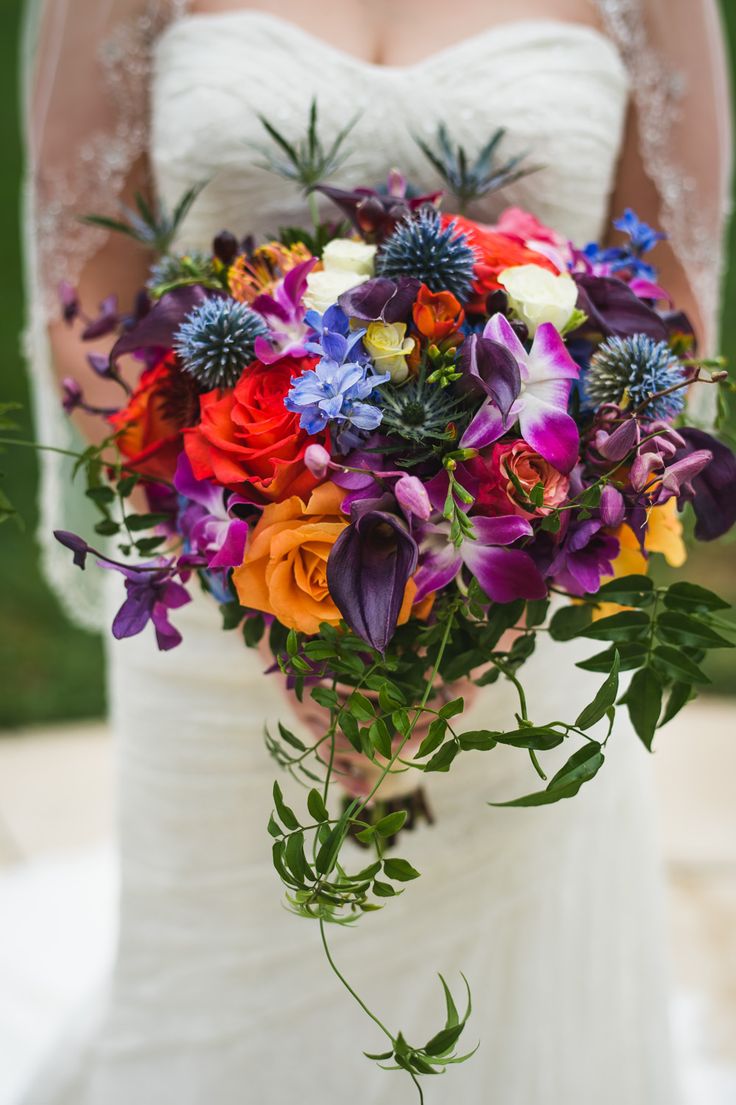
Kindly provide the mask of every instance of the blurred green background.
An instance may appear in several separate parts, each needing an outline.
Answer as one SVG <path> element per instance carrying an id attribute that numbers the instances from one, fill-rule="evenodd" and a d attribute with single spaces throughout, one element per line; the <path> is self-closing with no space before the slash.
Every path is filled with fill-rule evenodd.
<path id="1" fill-rule="evenodd" d="M 0 456 L 0 466 L 15 504 L 22 506 L 25 525 L 24 532 L 8 522 L 0 528 L 0 667 L 3 688 L 0 694 L 0 729 L 59 720 L 101 716 L 104 700 L 101 639 L 71 626 L 39 574 L 34 540 L 37 463 L 32 450 L 14 449 Z M 22 314 L 21 262 L 18 235 L 18 192 L 21 164 L 17 104 L 18 96 L 17 47 L 22 0 L 1 0 L 0 9 L 0 147 L 4 151 L 0 179 L 0 240 L 3 244 L 3 263 L 0 269 L 0 397 L 17 401 L 25 406 L 18 419 L 25 435 L 31 433 L 28 412 L 28 395 L 20 351 L 20 329 Z M 687 567 L 688 575 L 736 601 L 736 582 L 733 569 L 733 544 L 695 551 Z M 736 678 L 733 661 L 727 652 L 711 653 L 712 691 L 736 693 Z M 723 349 L 733 365 L 736 361 L 736 315 L 726 307 L 724 314 Z M 736 56 L 736 2 L 724 0 L 724 12 L 733 52 Z M 736 264 L 727 281 L 725 304 L 736 302 Z M 736 258 L 736 221 L 730 236 L 731 254 Z"/>

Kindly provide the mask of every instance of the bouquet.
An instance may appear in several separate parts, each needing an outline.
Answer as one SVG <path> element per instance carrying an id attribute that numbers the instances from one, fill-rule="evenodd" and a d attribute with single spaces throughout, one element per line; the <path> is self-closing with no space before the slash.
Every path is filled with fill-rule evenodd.
<path id="1" fill-rule="evenodd" d="M 649 254 L 662 236 L 628 211 L 616 223 L 618 246 L 575 245 L 522 209 L 507 208 L 494 226 L 441 212 L 440 194 L 418 195 L 395 170 L 384 188 L 346 191 L 321 183 L 339 161 L 346 131 L 325 152 L 313 112 L 306 140 L 295 146 L 264 120 L 275 146 L 264 152 L 266 164 L 302 185 L 314 214 L 311 228 L 287 228 L 261 245 L 223 230 L 208 254 L 180 252 L 172 243 L 196 189 L 169 219 L 145 205 L 117 228 L 155 246 L 159 254 L 131 315 L 120 315 L 113 297 L 88 319 L 71 287 L 61 289 L 65 318 L 90 339 L 117 332 L 111 356 L 88 355 L 90 370 L 120 386 L 119 409 L 90 408 L 77 381 L 64 381 L 66 411 L 95 409 L 108 423 L 105 441 L 78 456 L 102 536 L 117 543 L 99 548 L 69 531 L 56 533 L 82 569 L 88 559 L 123 575 L 126 597 L 111 626 L 118 639 L 152 628 L 160 649 L 177 647 L 176 612 L 200 586 L 222 611 L 223 628 L 264 649 L 297 698 L 311 697 L 325 712 L 325 732 L 311 744 L 282 724 L 265 741 L 277 764 L 306 785 L 301 809 L 288 805 L 277 781 L 270 824 L 274 864 L 293 912 L 317 922 L 330 966 L 385 1036 L 385 1048 L 369 1058 L 418 1080 L 469 1057 L 456 1051 L 471 1005 L 461 1015 L 443 978 L 446 1022 L 421 1046 L 389 1030 L 356 994 L 333 961 L 327 938 L 329 923 L 347 924 L 380 907 L 420 874 L 394 850 L 398 833 L 421 809 L 416 773 L 447 773 L 457 757 L 509 746 L 532 759 L 541 787 L 503 804 L 534 807 L 572 797 L 602 769 L 618 706 L 626 708 L 644 745 L 708 681 L 700 666 L 708 649 L 729 647 L 720 597 L 688 582 L 658 587 L 647 572 L 654 552 L 679 565 L 685 559 L 678 512 L 691 505 L 697 539 L 713 540 L 736 520 L 736 460 L 722 441 L 687 421 L 687 392 L 725 381 L 721 363 L 698 360 L 694 330 L 658 282 Z M 541 629 L 556 641 L 589 638 L 593 655 L 578 666 L 601 676 L 598 692 L 578 716 L 562 721 L 531 717 L 521 675 Z M 497 164 L 498 133 L 473 162 L 441 127 L 437 147 L 423 147 L 460 207 L 523 173 L 517 159 Z M 512 731 L 465 731 L 463 686 L 491 684 L 510 679 L 519 697 Z M 548 778 L 543 754 L 564 744 L 572 746 L 562 766 Z M 314 201 L 320 191 L 336 204 L 335 222 L 321 223 Z M 137 369 L 132 388 L 120 368 L 125 362 Z M 371 851 L 346 850 L 351 837 Z"/>

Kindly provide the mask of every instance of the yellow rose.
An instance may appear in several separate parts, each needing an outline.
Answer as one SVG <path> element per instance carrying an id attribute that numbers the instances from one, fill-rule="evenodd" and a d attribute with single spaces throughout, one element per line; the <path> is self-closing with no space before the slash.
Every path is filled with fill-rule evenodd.
<path id="1" fill-rule="evenodd" d="M 528 264 L 506 269 L 498 275 L 498 281 L 507 294 L 511 308 L 526 325 L 532 337 L 542 323 L 551 322 L 558 331 L 562 331 L 572 315 L 576 305 L 578 293 L 576 282 L 568 274 L 555 274 L 535 264 Z"/>
<path id="2" fill-rule="evenodd" d="M 358 240 L 346 238 L 335 238 L 324 247 L 322 258 L 324 270 L 335 272 L 351 272 L 361 275 L 370 276 L 374 275 L 374 260 L 377 247 Z"/>
<path id="3" fill-rule="evenodd" d="M 407 356 L 414 349 L 414 339 L 406 337 L 407 326 L 403 323 L 385 323 L 376 321 L 369 324 L 364 340 L 365 347 L 376 365 L 378 371 L 390 373 L 393 383 L 402 383 L 408 376 Z"/>

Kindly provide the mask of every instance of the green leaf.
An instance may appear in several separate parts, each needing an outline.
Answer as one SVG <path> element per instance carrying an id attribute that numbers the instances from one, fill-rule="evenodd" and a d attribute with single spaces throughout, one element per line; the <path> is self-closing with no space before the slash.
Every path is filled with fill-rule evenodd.
<path id="1" fill-rule="evenodd" d="M 439 977 L 444 991 L 446 1006 L 446 1019 L 445 1028 L 452 1027 L 460 1023 L 459 1014 L 450 990 L 443 976 L 440 973 Z"/>
<path id="2" fill-rule="evenodd" d="M 620 663 L 618 651 L 615 650 L 613 663 L 609 674 L 599 689 L 592 702 L 583 709 L 578 716 L 575 723 L 577 727 L 584 730 L 590 728 L 605 716 L 609 708 L 614 706 L 618 692 Z"/>
<path id="3" fill-rule="evenodd" d="M 479 730 L 480 731 L 470 731 L 463 733 L 458 736 L 458 742 L 461 748 L 466 751 L 471 750 L 488 751 L 497 746 L 499 733 L 495 732 Z"/>
<path id="4" fill-rule="evenodd" d="M 614 579 L 601 586 L 599 590 L 594 597 L 596 601 L 612 602 L 628 606 L 645 606 L 652 602 L 654 597 L 654 584 L 649 577 L 642 575 L 629 575 Z"/>
<path id="5" fill-rule="evenodd" d="M 300 739 L 296 737 L 294 733 L 279 722 L 278 727 L 280 735 L 283 741 L 300 752 L 306 750 L 306 746 Z"/>
<path id="6" fill-rule="evenodd" d="M 660 645 L 653 650 L 652 659 L 652 664 L 667 676 L 676 680 L 688 683 L 710 683 L 711 681 L 691 659 L 680 649 L 667 645 Z"/>
<path id="7" fill-rule="evenodd" d="M 502 803 L 488 803 L 493 806 L 504 807 L 533 807 L 556 803 L 558 801 L 575 796 L 583 785 L 595 776 L 604 762 L 604 755 L 600 744 L 590 741 L 570 757 L 560 770 L 550 781 L 545 790 L 527 795 L 517 799 Z"/>
<path id="8" fill-rule="evenodd" d="M 527 601 L 526 610 L 525 623 L 527 627 L 532 628 L 543 624 L 547 616 L 550 604 L 549 599 L 540 599 Z"/>
<path id="9" fill-rule="evenodd" d="M 369 732 L 369 738 L 372 746 L 382 755 L 387 759 L 390 759 L 392 754 L 392 738 L 386 723 L 381 719 L 376 719 L 370 727 Z"/>
<path id="10" fill-rule="evenodd" d="M 543 751 L 551 749 L 560 745 L 564 739 L 563 735 L 550 727 L 527 726 L 514 731 L 493 733 L 497 743 L 514 747 L 539 750 Z"/>
<path id="11" fill-rule="evenodd" d="M 383 710 L 389 712 L 399 707 L 406 705 L 406 701 L 400 690 L 393 684 L 386 682 L 379 692 L 379 704 Z M 371 715 L 372 717 L 375 712 L 374 710 Z"/>
<path id="12" fill-rule="evenodd" d="M 459 697 L 442 706 L 438 712 L 440 718 L 448 720 L 457 715 L 462 713 L 464 708 L 464 701 L 463 697 Z"/>
<path id="13" fill-rule="evenodd" d="M 359 720 L 366 721 L 371 721 L 375 716 L 376 711 L 373 703 L 364 695 L 356 691 L 350 697 L 347 703 L 347 707 L 351 714 Z"/>
<path id="14" fill-rule="evenodd" d="M 293 658 L 298 653 L 298 638 L 296 632 L 292 629 L 290 629 L 287 636 L 286 645 L 286 650 L 289 657 Z"/>
<path id="15" fill-rule="evenodd" d="M 664 596 L 664 605 L 670 609 L 688 612 L 704 612 L 729 609 L 730 604 L 711 591 L 698 585 L 687 582 L 678 582 L 670 586 Z"/>
<path id="16" fill-rule="evenodd" d="M 634 610 L 619 612 L 607 617 L 601 618 L 590 624 L 581 634 L 584 637 L 597 640 L 624 641 L 634 641 L 640 639 L 649 630 L 651 622 L 649 616 L 642 611 Z"/>
<path id="17" fill-rule="evenodd" d="M 425 737 L 415 755 L 415 758 L 420 759 L 435 751 L 443 741 L 447 727 L 446 722 L 441 718 L 436 718 L 430 725 L 427 736 Z"/>
<path id="18" fill-rule="evenodd" d="M 374 880 L 373 885 L 373 892 L 379 897 L 389 897 L 394 896 L 399 892 L 389 883 L 378 880 Z M 389 1059 L 392 1053 L 389 1053 Z"/>
<path id="19" fill-rule="evenodd" d="M 243 636 L 245 644 L 249 647 L 254 647 L 259 643 L 263 636 L 265 631 L 265 622 L 262 614 L 257 614 L 246 618 L 243 624 Z M 232 606 L 237 604 L 228 604 Z"/>
<path id="20" fill-rule="evenodd" d="M 647 644 L 643 642 L 622 642 L 586 660 L 577 663 L 576 667 L 586 671 L 597 672 L 607 672 L 611 670 L 616 654 L 620 660 L 620 671 L 633 670 L 641 666 L 648 652 Z"/>
<path id="21" fill-rule="evenodd" d="M 172 514 L 165 512 L 158 512 L 154 513 L 136 514 L 127 516 L 126 521 L 126 526 L 128 530 L 135 532 L 150 529 L 156 526 L 171 520 Z"/>
<path id="22" fill-rule="evenodd" d="M 328 820 L 329 814 L 321 794 L 318 790 L 313 788 L 309 792 L 307 799 L 307 809 L 316 822 L 324 822 Z"/>
<path id="23" fill-rule="evenodd" d="M 657 618 L 656 634 L 664 642 L 682 646 L 688 646 L 707 649 L 718 648 L 731 648 L 735 645 L 700 620 L 687 614 L 674 611 L 666 611 Z"/>
<path id="24" fill-rule="evenodd" d="M 394 835 L 400 831 L 406 820 L 407 814 L 407 810 L 398 810 L 387 815 L 379 820 L 374 827 L 376 832 L 386 838 Z"/>
<path id="25" fill-rule="evenodd" d="M 284 801 L 282 792 L 278 782 L 275 781 L 273 787 L 273 798 L 276 812 L 282 823 L 288 830 L 295 830 L 299 828 L 299 822 L 294 812 Z"/>
<path id="26" fill-rule="evenodd" d="M 638 736 L 650 751 L 661 712 L 662 700 L 662 685 L 656 672 L 650 667 L 645 667 L 635 673 L 622 701 L 627 706 L 632 723 Z"/>
<path id="27" fill-rule="evenodd" d="M 465 1027 L 462 1023 L 441 1030 L 425 1044 L 424 1050 L 428 1055 L 435 1056 L 440 1056 L 451 1050 L 457 1042 Z"/>
<path id="28" fill-rule="evenodd" d="M 553 640 L 562 642 L 571 640 L 582 634 L 592 621 L 592 608 L 588 605 L 580 604 L 561 608 L 552 617 L 549 628 L 549 633 Z"/>
<path id="29" fill-rule="evenodd" d="M 120 525 L 111 519 L 103 519 L 94 526 L 94 532 L 102 536 L 114 536 L 120 532 Z"/>
<path id="30" fill-rule="evenodd" d="M 387 877 L 395 881 L 405 882 L 420 877 L 420 873 L 406 860 L 401 858 L 393 857 L 385 860 L 383 865 L 384 873 Z"/>
<path id="31" fill-rule="evenodd" d="M 317 854 L 315 865 L 318 872 L 324 875 L 329 874 L 335 864 L 343 839 L 345 824 L 345 816 L 343 816 L 326 837 Z"/>
<path id="32" fill-rule="evenodd" d="M 688 703 L 694 696 L 692 687 L 689 683 L 683 682 L 676 682 L 671 689 L 664 712 L 659 723 L 659 728 L 661 728 L 674 718 Z"/>
<path id="33" fill-rule="evenodd" d="M 314 686 L 310 693 L 312 698 L 317 704 L 326 708 L 331 709 L 338 705 L 339 699 L 337 693 L 331 688 L 319 686 Z"/>
<path id="34" fill-rule="evenodd" d="M 460 750 L 458 743 L 453 739 L 446 742 L 424 766 L 423 769 L 426 772 L 448 772 L 453 762 Z"/>
<path id="35" fill-rule="evenodd" d="M 306 860 L 304 849 L 304 835 L 300 830 L 287 838 L 284 857 L 287 864 L 298 882 L 302 883 L 308 878 L 314 881 L 314 875 Z"/>

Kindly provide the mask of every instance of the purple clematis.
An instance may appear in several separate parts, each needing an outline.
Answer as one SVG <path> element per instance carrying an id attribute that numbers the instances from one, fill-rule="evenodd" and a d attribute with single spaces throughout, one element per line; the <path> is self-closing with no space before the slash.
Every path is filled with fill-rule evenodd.
<path id="1" fill-rule="evenodd" d="M 518 421 L 520 433 L 524 440 L 555 468 L 564 473 L 569 473 L 578 459 L 579 437 L 577 426 L 567 410 L 571 384 L 579 376 L 579 368 L 572 359 L 559 333 L 551 323 L 544 323 L 538 327 L 531 349 L 528 353 L 504 314 L 496 313 L 486 325 L 481 338 L 500 347 L 516 361 L 520 378 L 520 389 L 505 413 L 503 408 L 513 396 L 514 380 L 507 370 L 495 396 L 492 391 L 467 428 L 460 442 L 461 448 L 482 448 L 496 441 Z M 487 391 L 494 386 L 492 373 L 485 382 Z"/>
<path id="2" fill-rule="evenodd" d="M 301 357 L 306 353 L 305 341 L 310 328 L 305 321 L 306 308 L 302 302 L 307 285 L 307 276 L 316 263 L 317 258 L 310 258 L 290 270 L 277 284 L 272 294 L 261 294 L 252 302 L 252 308 L 262 316 L 271 330 L 271 337 L 259 336 L 256 340 L 254 350 L 256 356 L 263 364 L 271 364 L 285 356 Z"/>
<path id="3" fill-rule="evenodd" d="M 182 635 L 169 621 L 169 611 L 190 603 L 191 597 L 183 585 L 172 578 L 172 560 L 162 560 L 131 568 L 107 562 L 99 562 L 102 567 L 112 567 L 124 576 L 126 598 L 113 620 L 112 632 L 116 640 L 134 636 L 143 631 L 149 621 L 153 624 L 159 650 L 167 651 L 181 643 Z"/>
<path id="4" fill-rule="evenodd" d="M 494 517 L 472 517 L 475 539 L 465 539 L 459 548 L 450 541 L 450 523 L 445 521 L 424 525 L 421 531 L 420 566 L 414 578 L 417 586 L 415 602 L 419 602 L 428 594 L 446 587 L 466 566 L 492 601 L 504 604 L 520 598 L 536 600 L 547 596 L 547 588 L 541 575 L 531 556 L 523 550 L 505 547 L 522 537 L 532 536 L 533 531 L 529 521 L 517 516 L 510 515 Z"/>

